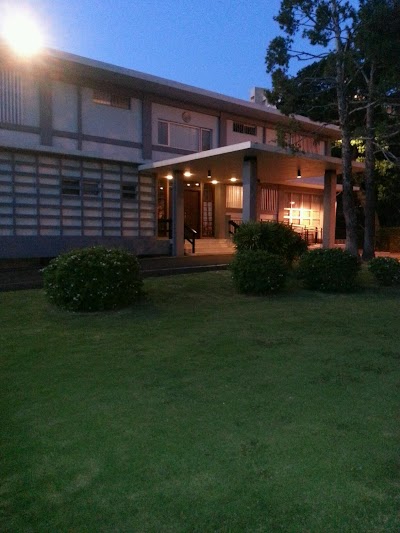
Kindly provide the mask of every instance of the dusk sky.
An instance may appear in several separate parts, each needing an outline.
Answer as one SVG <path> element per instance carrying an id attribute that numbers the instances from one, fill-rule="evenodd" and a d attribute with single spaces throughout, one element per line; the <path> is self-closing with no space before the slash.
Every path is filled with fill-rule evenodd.
<path id="1" fill-rule="evenodd" d="M 125 67 L 247 100 L 252 86 L 269 87 L 270 79 L 265 72 L 264 58 L 267 45 L 280 29 L 273 18 L 279 11 L 280 0 L 75 0 L 0 0 L 0 6 L 24 7 L 34 14 L 46 35 L 46 45 L 54 48 Z"/>

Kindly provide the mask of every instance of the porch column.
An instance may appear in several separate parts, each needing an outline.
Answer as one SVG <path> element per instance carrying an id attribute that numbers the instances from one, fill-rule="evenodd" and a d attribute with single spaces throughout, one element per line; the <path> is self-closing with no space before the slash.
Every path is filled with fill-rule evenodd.
<path id="1" fill-rule="evenodd" d="M 214 225 L 215 230 L 214 233 L 216 238 L 227 238 L 226 229 L 226 185 L 220 183 L 215 186 L 215 227 Z"/>
<path id="2" fill-rule="evenodd" d="M 184 256 L 184 189 L 183 176 L 181 171 L 174 171 L 173 174 L 172 199 L 172 256 Z"/>
<path id="3" fill-rule="evenodd" d="M 324 177 L 323 213 L 323 248 L 332 248 L 335 243 L 336 206 L 336 172 L 333 170 L 326 170 Z"/>
<path id="4" fill-rule="evenodd" d="M 258 220 L 257 219 L 257 158 L 256 157 L 244 158 L 242 171 L 243 193 L 243 209 L 242 218 L 243 222 L 254 221 Z"/>

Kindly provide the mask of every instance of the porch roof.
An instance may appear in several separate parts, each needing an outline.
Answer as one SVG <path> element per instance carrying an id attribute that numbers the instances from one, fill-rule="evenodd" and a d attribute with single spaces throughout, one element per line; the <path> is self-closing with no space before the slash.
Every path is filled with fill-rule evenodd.
<path id="1" fill-rule="evenodd" d="M 283 184 L 302 187 L 323 188 L 325 170 L 334 170 L 337 174 L 341 174 L 342 164 L 341 159 L 317 154 L 292 153 L 290 150 L 270 145 L 247 141 L 241 143 L 222 147 L 187 155 L 140 165 L 139 172 L 164 176 L 175 171 L 190 172 L 192 176 L 183 178 L 188 181 L 207 181 L 207 176 L 210 171 L 212 178 L 222 183 L 229 183 L 231 178 L 235 177 L 239 183 L 242 177 L 242 170 L 244 158 L 257 157 L 257 178 L 262 182 L 277 184 Z M 358 173 L 363 172 L 365 167 L 363 163 L 353 162 L 353 172 Z M 300 169 L 302 178 L 297 180 L 298 169 Z"/>

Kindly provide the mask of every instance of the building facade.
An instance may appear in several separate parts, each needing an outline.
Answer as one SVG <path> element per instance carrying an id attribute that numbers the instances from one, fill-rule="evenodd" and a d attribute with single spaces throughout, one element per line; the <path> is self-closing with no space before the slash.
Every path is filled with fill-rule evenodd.
<path id="1" fill-rule="evenodd" d="M 0 48 L 0 258 L 51 257 L 69 249 L 96 244 L 125 247 L 140 255 L 173 253 L 179 255 L 184 253 L 185 225 L 195 231 L 197 238 L 223 238 L 229 235 L 229 220 L 278 220 L 323 232 L 326 247 L 333 244 L 336 179 L 341 167 L 340 160 L 330 157 L 331 142 L 339 137 L 338 128 L 313 123 L 304 117 L 297 117 L 298 131 L 291 130 L 289 119 L 264 102 L 260 91 L 255 91 L 252 101 L 247 102 L 115 66 L 52 50 L 28 60 L 17 58 L 3 44 Z"/>

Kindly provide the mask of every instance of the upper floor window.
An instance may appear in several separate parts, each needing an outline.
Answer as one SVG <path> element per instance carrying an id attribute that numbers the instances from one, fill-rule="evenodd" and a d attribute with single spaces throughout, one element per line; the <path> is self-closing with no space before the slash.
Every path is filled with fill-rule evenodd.
<path id="1" fill-rule="evenodd" d="M 233 122 L 233 132 L 235 132 L 249 135 L 256 136 L 257 134 L 257 126 L 253 125 L 246 124 L 238 122 Z"/>
<path id="2" fill-rule="evenodd" d="M 93 90 L 93 102 L 95 103 L 129 110 L 131 107 L 131 102 L 130 97 L 118 95 L 119 94 L 113 94 L 106 91 L 100 90 Z"/>
<path id="3" fill-rule="evenodd" d="M 158 121 L 158 144 L 175 148 L 182 149 L 194 152 L 202 151 L 211 149 L 212 145 L 212 130 L 198 127 L 190 126 L 164 121 Z"/>
<path id="4" fill-rule="evenodd" d="M 80 196 L 81 194 L 84 196 L 99 196 L 100 193 L 99 180 L 91 179 L 87 178 L 83 178 L 82 181 L 78 178 L 69 178 L 63 177 L 61 183 L 61 190 L 63 195 L 67 195 Z"/>
<path id="5" fill-rule="evenodd" d="M 124 199 L 131 200 L 135 200 L 137 197 L 137 185 L 133 183 L 123 183 L 122 186 L 122 198 Z"/>
<path id="6" fill-rule="evenodd" d="M 13 71 L 4 70 L 0 70 L 0 122 L 4 123 L 22 125 L 23 97 L 23 89 L 21 76 Z"/>

